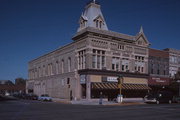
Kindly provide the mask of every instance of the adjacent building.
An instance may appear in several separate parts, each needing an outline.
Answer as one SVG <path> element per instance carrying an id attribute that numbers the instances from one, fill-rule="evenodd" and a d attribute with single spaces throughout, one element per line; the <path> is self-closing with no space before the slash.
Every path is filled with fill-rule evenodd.
<path id="1" fill-rule="evenodd" d="M 154 91 L 158 90 L 163 87 L 168 86 L 170 84 L 169 71 L 169 53 L 166 51 L 154 49 L 150 48 L 149 51 L 149 75 L 150 75 L 149 79 L 148 84 Z"/>
<path id="2" fill-rule="evenodd" d="M 163 50 L 166 51 L 169 53 L 169 74 L 171 78 L 174 78 L 176 73 L 179 71 L 180 71 L 180 50 L 178 50 L 170 48 L 167 48 Z"/>
<path id="3" fill-rule="evenodd" d="M 0 80 L 0 95 L 13 95 L 15 93 L 25 93 L 26 87 L 25 83 L 23 84 L 14 84 L 12 81 L 8 80 Z"/>
<path id="4" fill-rule="evenodd" d="M 123 75 L 123 93 L 124 97 L 133 97 L 144 96 L 149 89 L 148 84 L 148 78 L 149 80 L 148 70 L 149 42 L 146 37 L 143 31 L 142 26 L 138 33 L 133 36 L 110 31 L 107 26 L 105 19 L 101 11 L 100 5 L 94 1 L 92 1 L 86 5 L 85 10 L 80 17 L 79 22 L 79 27 L 76 34 L 74 35 L 72 43 L 57 49 L 40 57 L 29 62 L 28 67 L 29 78 L 26 85 L 26 91 L 33 92 L 38 95 L 44 94 L 48 94 L 52 97 L 66 99 L 73 99 L 77 100 L 82 99 L 91 99 L 98 98 L 101 91 L 104 97 L 109 98 L 114 98 L 118 95 L 117 78 L 119 75 Z"/>

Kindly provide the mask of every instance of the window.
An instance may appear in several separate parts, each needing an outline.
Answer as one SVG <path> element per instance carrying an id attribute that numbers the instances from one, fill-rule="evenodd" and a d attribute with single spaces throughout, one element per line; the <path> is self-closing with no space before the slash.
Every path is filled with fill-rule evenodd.
<path id="1" fill-rule="evenodd" d="M 102 66 L 104 69 L 105 65 L 105 56 L 102 56 Z"/>
<path id="2" fill-rule="evenodd" d="M 93 55 L 92 62 L 92 67 L 95 68 L 96 64 L 95 66 L 96 62 L 96 57 L 97 56 Z"/>
<path id="3" fill-rule="evenodd" d="M 96 20 L 95 22 L 96 28 L 100 28 L 101 29 L 103 25 L 103 21 L 99 20 Z"/>
<path id="4" fill-rule="evenodd" d="M 166 70 L 164 70 L 164 75 L 166 75 Z"/>
<path id="5" fill-rule="evenodd" d="M 112 70 L 114 70 L 119 71 L 119 67 L 120 59 L 117 57 L 113 57 L 112 60 Z"/>
<path id="6" fill-rule="evenodd" d="M 122 45 L 118 44 L 118 49 L 120 50 L 124 50 L 124 45 Z"/>
<path id="7" fill-rule="evenodd" d="M 157 72 L 158 76 L 160 74 L 160 70 L 158 68 Z"/>
<path id="8" fill-rule="evenodd" d="M 61 60 L 61 73 L 64 73 L 64 60 Z"/>
<path id="9" fill-rule="evenodd" d="M 70 78 L 67 78 L 67 83 L 69 86 L 70 82 Z"/>
<path id="10" fill-rule="evenodd" d="M 62 79 L 62 86 L 64 86 L 64 79 Z"/>
<path id="11" fill-rule="evenodd" d="M 59 63 L 60 62 L 56 61 L 56 66 L 55 64 L 56 68 L 56 74 L 59 74 Z"/>
<path id="12" fill-rule="evenodd" d="M 69 56 L 68 61 L 68 72 L 71 72 L 71 58 Z"/>
<path id="13" fill-rule="evenodd" d="M 43 67 L 43 76 L 46 76 L 46 69 L 44 64 Z"/>
<path id="14" fill-rule="evenodd" d="M 97 68 L 100 68 L 100 56 L 98 54 L 97 59 Z"/>
<path id="15" fill-rule="evenodd" d="M 105 55 L 105 51 L 93 49 L 92 62 L 92 68 L 96 68 L 94 69 L 98 68 L 96 69 L 101 69 L 106 67 L 106 62 L 105 64 L 106 60 Z"/>
<path id="16" fill-rule="evenodd" d="M 100 21 L 99 24 L 100 24 L 100 28 L 102 28 L 102 21 Z"/>
<path id="17" fill-rule="evenodd" d="M 126 66 L 122 65 L 122 71 L 126 70 L 125 69 L 124 67 Z"/>
<path id="18" fill-rule="evenodd" d="M 151 74 L 153 74 L 153 69 L 151 69 Z"/>
<path id="19" fill-rule="evenodd" d="M 39 67 L 38 70 L 38 76 L 41 77 L 41 67 Z"/>
<path id="20" fill-rule="evenodd" d="M 143 73 L 144 72 L 144 68 L 142 66 L 141 68 L 141 72 Z"/>
<path id="21" fill-rule="evenodd" d="M 86 65 L 86 50 L 82 50 L 78 52 L 78 69 L 85 69 Z"/>
<path id="22" fill-rule="evenodd" d="M 99 25 L 98 26 L 99 21 L 97 19 L 96 24 L 97 29 Z"/>
<path id="23" fill-rule="evenodd" d="M 112 60 L 112 70 L 116 70 L 115 69 L 116 58 L 113 57 Z"/>

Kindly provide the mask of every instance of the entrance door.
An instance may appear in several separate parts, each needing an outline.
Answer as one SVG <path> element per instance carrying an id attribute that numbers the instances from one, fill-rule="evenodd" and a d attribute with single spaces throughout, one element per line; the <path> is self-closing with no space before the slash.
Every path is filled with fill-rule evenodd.
<path id="1" fill-rule="evenodd" d="M 86 84 L 82 84 L 81 86 L 82 94 L 82 99 L 85 99 L 86 97 Z"/>

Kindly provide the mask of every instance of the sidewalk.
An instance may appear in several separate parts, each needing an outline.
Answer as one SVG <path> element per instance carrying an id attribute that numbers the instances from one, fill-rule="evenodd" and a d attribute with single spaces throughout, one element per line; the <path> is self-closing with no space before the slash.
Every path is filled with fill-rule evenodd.
<path id="1" fill-rule="evenodd" d="M 122 103 L 118 103 L 114 101 L 111 101 L 103 100 L 102 105 L 134 105 L 145 104 L 142 98 L 124 98 Z M 76 101 L 72 100 L 74 101 L 70 101 L 66 99 L 53 98 L 53 101 L 56 102 L 62 103 L 65 104 L 70 104 L 85 105 L 100 105 L 99 103 L 99 99 L 89 100 L 84 99 L 82 100 Z"/>

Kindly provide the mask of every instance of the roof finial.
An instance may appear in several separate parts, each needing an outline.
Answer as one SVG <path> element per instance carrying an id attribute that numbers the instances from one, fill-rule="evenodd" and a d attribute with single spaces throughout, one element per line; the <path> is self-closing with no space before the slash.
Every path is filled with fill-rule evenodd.
<path id="1" fill-rule="evenodd" d="M 143 27 L 141 26 L 139 33 L 143 33 Z"/>
<path id="2" fill-rule="evenodd" d="M 94 3 L 96 3 L 96 0 L 93 0 Z"/>

